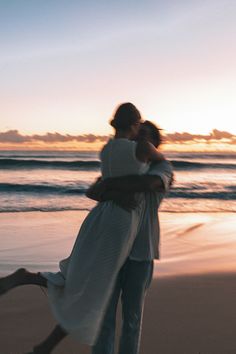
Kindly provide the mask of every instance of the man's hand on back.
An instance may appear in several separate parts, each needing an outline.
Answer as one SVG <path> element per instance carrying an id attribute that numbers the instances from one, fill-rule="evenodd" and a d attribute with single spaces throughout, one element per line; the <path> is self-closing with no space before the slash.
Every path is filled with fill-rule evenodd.
<path id="1" fill-rule="evenodd" d="M 137 202 L 135 199 L 135 192 L 165 192 L 165 187 L 163 181 L 161 177 L 157 175 L 150 175 L 132 175 L 119 177 L 109 178 L 102 180 L 100 176 L 93 185 L 91 185 L 86 194 L 88 198 L 101 202 L 111 200 L 118 205 L 123 208 L 129 211 L 137 207 Z M 170 186 L 173 182 L 173 174 L 172 176 Z"/>
<path id="2" fill-rule="evenodd" d="M 115 191 L 110 191 L 112 192 L 107 192 L 107 196 L 105 191 L 104 196 L 104 198 L 109 198 L 106 200 L 111 200 L 120 207 L 128 211 L 131 211 L 135 209 L 138 205 L 138 203 L 135 197 L 135 194 L 133 193 L 123 193 Z"/>
<path id="3" fill-rule="evenodd" d="M 91 185 L 86 192 L 86 196 L 91 199 L 98 201 L 102 201 L 102 196 L 104 192 L 105 192 L 107 188 L 106 186 L 106 182 L 99 177 L 96 181 L 96 182 Z"/>
<path id="4" fill-rule="evenodd" d="M 102 180 L 101 178 L 98 178 L 96 182 L 90 186 L 86 193 L 86 196 L 91 199 L 101 202 L 108 201 L 110 200 L 122 208 L 128 211 L 130 211 L 136 208 L 137 206 L 137 202 L 135 198 L 135 193 L 123 192 L 113 190 L 109 190 L 108 184 L 106 180 Z"/>

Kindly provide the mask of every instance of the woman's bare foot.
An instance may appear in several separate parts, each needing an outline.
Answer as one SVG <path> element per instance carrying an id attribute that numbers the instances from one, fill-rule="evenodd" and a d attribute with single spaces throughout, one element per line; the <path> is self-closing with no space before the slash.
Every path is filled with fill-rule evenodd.
<path id="1" fill-rule="evenodd" d="M 54 328 L 47 338 L 43 340 L 43 341 L 33 348 L 33 351 L 26 354 L 50 354 L 53 350 L 68 334 L 59 324 L 54 327 Z"/>
<path id="2" fill-rule="evenodd" d="M 52 352 L 44 345 L 38 345 L 33 347 L 33 351 L 26 353 L 27 354 L 49 354 Z"/>
<path id="3" fill-rule="evenodd" d="M 25 278 L 25 277 L 28 272 L 25 268 L 20 268 L 16 270 L 16 271 L 9 275 L 5 277 L 0 278 L 0 295 L 4 294 L 8 291 L 16 286 L 21 284 L 21 283 Z"/>
<path id="4" fill-rule="evenodd" d="M 5 277 L 1 278 L 0 279 L 0 295 L 5 293 L 11 289 L 17 286 L 22 285 L 38 285 L 47 288 L 47 279 L 43 277 L 40 273 L 40 272 L 35 273 L 31 272 L 24 268 L 20 268 L 13 273 Z"/>

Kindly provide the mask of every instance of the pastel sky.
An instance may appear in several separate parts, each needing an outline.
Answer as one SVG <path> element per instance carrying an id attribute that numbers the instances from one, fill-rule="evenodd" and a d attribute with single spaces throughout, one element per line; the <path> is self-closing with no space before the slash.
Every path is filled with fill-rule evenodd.
<path id="1" fill-rule="evenodd" d="M 0 0 L 0 132 L 16 129 L 23 134 L 44 134 L 48 132 L 57 132 L 63 134 L 98 134 L 105 135 L 112 132 L 108 122 L 116 105 L 122 102 L 131 101 L 139 108 L 144 117 L 158 123 L 167 133 L 186 132 L 193 134 L 207 134 L 215 129 L 236 133 L 236 0 L 121 0 L 117 1 L 99 0 Z"/>

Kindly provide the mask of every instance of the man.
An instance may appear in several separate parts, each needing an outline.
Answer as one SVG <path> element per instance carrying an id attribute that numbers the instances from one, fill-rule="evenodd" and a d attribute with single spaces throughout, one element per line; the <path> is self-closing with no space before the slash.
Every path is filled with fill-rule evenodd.
<path id="1" fill-rule="evenodd" d="M 146 208 L 141 222 L 139 231 L 129 256 L 125 263 L 119 272 L 115 287 L 108 306 L 101 331 L 96 343 L 92 349 L 92 354 L 114 354 L 114 346 L 116 315 L 117 304 L 121 292 L 123 323 L 119 346 L 119 354 L 138 354 L 140 343 L 143 309 L 146 292 L 151 283 L 153 270 L 153 259 L 159 259 L 159 230 L 158 209 L 165 194 L 168 190 L 173 180 L 173 176 L 171 164 L 166 160 L 163 161 L 152 163 L 147 174 L 139 176 L 127 176 L 115 178 L 110 178 L 104 181 L 100 180 L 88 190 L 87 196 L 100 202 L 108 200 L 112 200 L 120 206 L 129 210 L 136 207 L 135 196 L 135 192 L 144 192 L 144 196 L 146 204 Z M 140 131 L 139 139 L 149 140 L 156 148 L 161 144 L 160 130 L 152 123 L 147 121 L 142 124 Z"/>

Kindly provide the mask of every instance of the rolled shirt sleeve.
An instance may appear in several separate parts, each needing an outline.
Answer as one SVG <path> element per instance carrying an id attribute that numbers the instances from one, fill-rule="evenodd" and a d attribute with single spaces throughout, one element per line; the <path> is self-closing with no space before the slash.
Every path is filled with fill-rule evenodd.
<path id="1" fill-rule="evenodd" d="M 168 192 L 171 182 L 173 178 L 173 168 L 170 162 L 166 160 L 162 160 L 164 161 L 157 162 L 153 162 L 150 167 L 147 174 L 149 175 L 153 175 L 158 176 L 160 177 L 163 183 L 165 192 Z"/>

